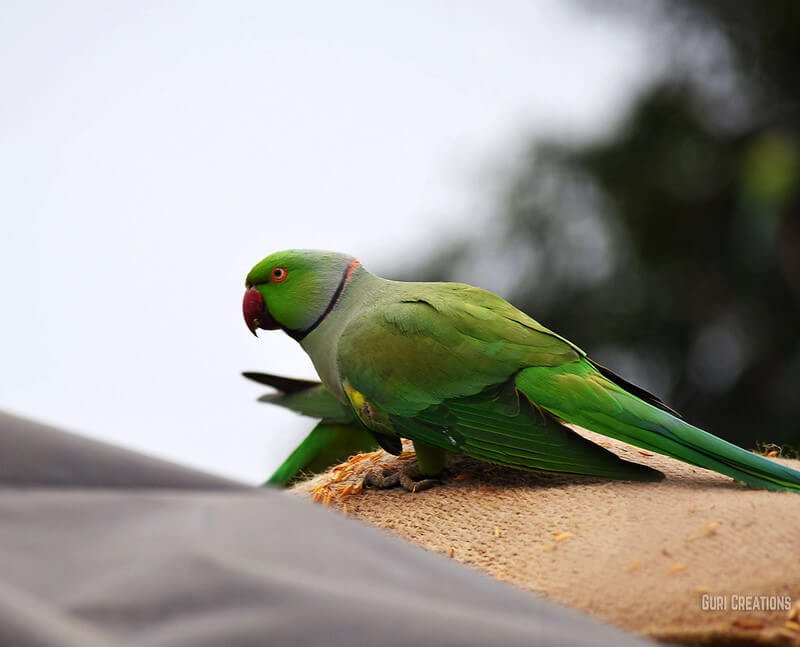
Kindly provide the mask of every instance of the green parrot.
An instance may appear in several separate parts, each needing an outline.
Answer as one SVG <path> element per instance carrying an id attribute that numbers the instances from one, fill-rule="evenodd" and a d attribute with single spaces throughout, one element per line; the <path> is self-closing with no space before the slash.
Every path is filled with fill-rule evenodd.
<path id="1" fill-rule="evenodd" d="M 370 273 L 353 257 L 338 253 L 304 250 L 275 252 L 254 266 L 247 276 L 242 310 L 249 331 L 281 329 L 298 342 L 312 361 L 326 389 L 356 417 L 387 452 L 400 453 L 402 437 L 413 441 L 417 463 L 396 473 L 367 475 L 366 484 L 378 487 L 401 486 L 414 492 L 435 484 L 445 465 L 446 453 L 462 454 L 476 459 L 520 469 L 619 479 L 653 479 L 658 472 L 624 461 L 564 426 L 567 422 L 720 473 L 761 489 L 800 491 L 800 472 L 738 447 L 685 422 L 659 399 L 589 359 L 585 352 L 491 292 L 464 284 L 390 281 Z"/>
<path id="2" fill-rule="evenodd" d="M 276 392 L 261 396 L 258 401 L 274 404 L 320 421 L 263 485 L 284 487 L 308 476 L 320 473 L 356 454 L 377 449 L 378 445 L 371 434 L 356 418 L 351 407 L 340 402 L 319 382 L 295 379 L 254 372 L 244 372 L 243 376 L 256 382 L 272 387 Z"/>

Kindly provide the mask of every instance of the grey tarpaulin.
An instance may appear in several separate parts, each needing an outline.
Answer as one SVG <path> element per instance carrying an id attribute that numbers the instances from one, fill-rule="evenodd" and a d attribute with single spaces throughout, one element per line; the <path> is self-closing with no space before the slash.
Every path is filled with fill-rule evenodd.
<path id="1" fill-rule="evenodd" d="M 644 645 L 649 643 L 480 574 L 447 559 L 405 543 L 361 523 L 276 491 L 252 488 L 76 436 L 0 412 L 0 643 L 14 646 L 175 645 L 433 645 Z"/>

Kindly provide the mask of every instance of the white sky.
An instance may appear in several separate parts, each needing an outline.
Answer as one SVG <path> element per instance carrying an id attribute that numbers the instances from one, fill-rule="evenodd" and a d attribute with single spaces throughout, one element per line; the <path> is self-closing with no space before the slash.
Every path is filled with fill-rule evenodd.
<path id="1" fill-rule="evenodd" d="M 312 366 L 295 342 L 279 333 L 251 337 L 240 316 L 244 276 L 253 264 L 272 251 L 293 246 L 350 252 L 376 272 L 420 260 L 451 227 L 469 227 L 485 188 L 479 180 L 487 167 L 502 167 L 529 135 L 558 132 L 577 137 L 603 131 L 649 75 L 646 36 L 629 25 L 594 19 L 566 2 L 407 2 L 392 8 L 375 2 L 5 2 L 0 29 L 0 362 L 0 408 L 250 482 L 262 481 L 310 427 L 311 421 L 254 401 L 265 390 L 245 381 L 238 372 L 249 369 L 313 378 Z"/>

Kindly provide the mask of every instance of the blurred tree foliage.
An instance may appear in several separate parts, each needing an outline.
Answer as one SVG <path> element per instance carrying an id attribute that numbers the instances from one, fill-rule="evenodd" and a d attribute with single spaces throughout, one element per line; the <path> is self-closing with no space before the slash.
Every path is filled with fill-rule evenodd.
<path id="1" fill-rule="evenodd" d="M 550 327 L 578 343 L 597 360 L 661 396 L 693 422 L 747 447 L 766 440 L 800 446 L 800 61 L 800 2 L 729 1 L 664 3 L 660 32 L 666 57 L 664 72 L 635 103 L 623 126 L 605 140 L 587 144 L 535 143 L 505 185 L 489 227 L 448 245 L 414 273 L 417 278 L 469 281 L 500 293 Z M 629 17 L 638 5 L 617 5 Z M 653 21 L 652 12 L 638 18 Z"/>

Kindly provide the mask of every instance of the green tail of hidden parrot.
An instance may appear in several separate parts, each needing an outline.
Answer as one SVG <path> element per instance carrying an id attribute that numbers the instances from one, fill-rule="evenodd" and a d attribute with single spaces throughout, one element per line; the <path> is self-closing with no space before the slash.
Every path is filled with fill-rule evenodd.
<path id="1" fill-rule="evenodd" d="M 378 445 L 369 431 L 358 421 L 349 405 L 342 404 L 319 382 L 295 379 L 256 372 L 244 372 L 243 376 L 258 383 L 272 387 L 276 392 L 259 397 L 259 401 L 285 407 L 297 413 L 320 420 L 313 429 L 282 463 L 267 480 L 264 485 L 284 487 L 304 478 L 323 472 L 356 454 L 377 449 Z"/>
<path id="2" fill-rule="evenodd" d="M 521 469 L 623 479 L 651 480 L 661 473 L 623 460 L 564 426 L 567 422 L 728 476 L 755 487 L 800 492 L 800 472 L 745 450 L 687 423 L 657 398 L 592 361 L 584 351 L 492 293 L 466 284 L 390 281 L 370 273 L 353 257 L 338 253 L 304 250 L 275 252 L 254 266 L 247 276 L 242 312 L 249 331 L 281 329 L 299 342 L 312 361 L 326 389 L 362 424 L 385 450 L 399 454 L 403 437 L 413 441 L 417 456 L 416 472 L 389 478 L 374 477 L 370 483 L 379 487 L 401 484 L 411 491 L 431 486 L 444 467 L 446 453 L 462 454 L 476 459 Z"/>

